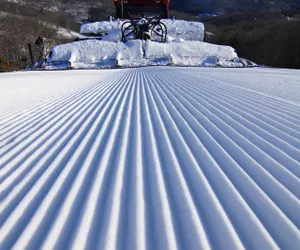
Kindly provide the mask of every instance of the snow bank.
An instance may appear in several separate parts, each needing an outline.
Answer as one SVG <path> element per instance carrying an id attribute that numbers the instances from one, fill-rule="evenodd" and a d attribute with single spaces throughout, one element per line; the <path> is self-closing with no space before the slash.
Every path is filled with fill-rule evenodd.
<path id="1" fill-rule="evenodd" d="M 143 43 L 139 40 L 131 41 L 125 44 L 120 42 L 118 43 L 106 41 L 92 40 L 85 40 L 87 41 L 82 41 L 59 45 L 53 48 L 51 57 L 48 58 L 47 63 L 52 65 L 55 62 L 70 62 L 71 66 L 76 68 L 105 67 L 112 67 L 116 66 L 116 59 L 119 58 L 131 59 L 132 58 L 141 58 L 143 54 L 141 43 Z"/>
<path id="2" fill-rule="evenodd" d="M 197 22 L 191 22 L 179 20 L 171 20 L 167 19 L 162 21 L 166 24 L 168 31 L 168 38 L 167 36 L 168 41 L 180 41 L 184 40 L 189 41 L 204 41 L 204 31 L 205 31 L 203 23 Z M 118 20 L 114 21 L 106 21 L 98 22 L 83 24 L 81 27 L 80 32 L 85 35 L 92 34 L 103 34 L 103 40 L 114 41 L 120 41 L 120 37 L 117 35 L 121 33 L 120 32 L 123 21 Z"/>
<path id="3" fill-rule="evenodd" d="M 74 68 L 82 68 L 113 67 L 117 66 L 128 67 L 134 67 L 152 65 L 169 65 L 192 66 L 212 66 L 239 67 L 243 66 L 240 62 L 236 53 L 232 47 L 216 45 L 197 41 L 192 41 L 160 43 L 149 41 L 145 42 L 138 40 L 133 40 L 126 43 L 115 42 L 94 40 L 86 40 L 57 46 L 53 48 L 51 57 L 47 61 L 50 68 L 56 67 L 57 62 L 66 63 Z"/>
<path id="4" fill-rule="evenodd" d="M 145 54 L 147 58 L 170 58 L 172 64 L 186 66 L 224 66 L 219 62 L 232 61 L 235 65 L 235 61 L 238 57 L 235 51 L 232 47 L 228 46 L 223 46 L 211 44 L 203 42 L 193 41 L 187 41 L 183 42 L 175 42 L 165 43 L 147 42 L 146 47 Z"/>
<path id="5" fill-rule="evenodd" d="M 162 21 L 166 24 L 168 31 L 168 41 L 176 40 L 179 41 L 180 39 L 188 41 L 204 41 L 204 37 L 205 29 L 203 23 L 197 22 L 191 22 L 179 20 L 172 20 L 168 19 Z"/>
<path id="6" fill-rule="evenodd" d="M 109 32 L 115 30 L 120 30 L 123 22 L 119 20 L 115 21 L 104 21 L 98 22 L 88 23 L 81 25 L 80 32 L 82 34 L 101 34 Z"/>

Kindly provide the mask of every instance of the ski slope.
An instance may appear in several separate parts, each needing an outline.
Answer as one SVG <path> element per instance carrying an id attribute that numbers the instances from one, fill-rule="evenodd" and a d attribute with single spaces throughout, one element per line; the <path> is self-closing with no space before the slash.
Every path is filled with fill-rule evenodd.
<path id="1" fill-rule="evenodd" d="M 300 71 L 254 68 L 248 69 L 152 67 L 132 69 L 11 73 L 0 75 L 0 249 L 184 249 L 300 249 Z"/>

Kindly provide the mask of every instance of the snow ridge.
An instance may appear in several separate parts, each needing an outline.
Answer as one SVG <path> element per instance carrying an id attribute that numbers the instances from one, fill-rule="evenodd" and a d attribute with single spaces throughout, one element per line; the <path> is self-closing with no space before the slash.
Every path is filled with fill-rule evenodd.
<path id="1" fill-rule="evenodd" d="M 15 74 L 2 74 L 0 78 L 0 249 L 8 249 L 214 249 L 298 249 L 300 245 L 300 92 L 299 71 L 263 69 L 206 69 L 196 68 L 146 67 L 144 68 L 94 71 L 42 72 L 31 72 Z"/>

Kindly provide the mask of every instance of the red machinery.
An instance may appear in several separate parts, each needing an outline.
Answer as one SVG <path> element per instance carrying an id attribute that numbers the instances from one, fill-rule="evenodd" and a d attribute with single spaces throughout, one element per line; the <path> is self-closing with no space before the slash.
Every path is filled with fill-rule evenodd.
<path id="1" fill-rule="evenodd" d="M 127 19 L 134 15 L 141 16 L 149 17 L 154 16 L 159 16 L 162 18 L 169 18 L 169 10 L 170 0 L 113 0 L 116 7 L 116 18 L 125 19 Z"/>

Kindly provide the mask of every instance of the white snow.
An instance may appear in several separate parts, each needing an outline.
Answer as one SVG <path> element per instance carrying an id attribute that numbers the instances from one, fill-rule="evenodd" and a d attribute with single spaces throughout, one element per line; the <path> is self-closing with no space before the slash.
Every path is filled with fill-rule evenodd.
<path id="1" fill-rule="evenodd" d="M 163 65 L 198 66 L 212 66 L 235 67 L 242 67 L 243 65 L 239 60 L 237 55 L 232 47 L 216 45 L 197 41 L 173 42 L 165 43 L 161 43 L 149 41 L 145 42 L 138 40 L 131 40 L 126 43 L 94 40 L 86 40 L 55 46 L 52 51 L 52 56 L 48 58 L 49 68 L 53 67 L 52 62 L 70 62 L 72 68 L 86 68 L 109 67 L 121 66 L 126 67 L 133 67 L 151 65 Z"/>
<path id="2" fill-rule="evenodd" d="M 175 40 L 180 41 L 180 39 L 182 39 L 186 41 L 202 41 L 204 40 L 205 30 L 204 24 L 200 22 L 187 21 L 179 20 L 172 20 L 168 19 L 162 21 L 167 25 L 169 40 L 172 38 L 173 39 L 177 39 Z"/>
<path id="3" fill-rule="evenodd" d="M 244 69 L 160 67 L 143 67 L 145 68 L 77 71 L 0 73 L 0 250 L 17 249 L 189 249 L 298 249 L 300 244 L 300 71 L 256 68 Z"/>
<path id="4" fill-rule="evenodd" d="M 119 20 L 115 20 L 117 21 L 106 21 L 87 23 L 81 25 L 80 32 L 82 34 L 101 34 L 110 32 L 116 30 L 120 31 L 123 21 Z"/>
<path id="5" fill-rule="evenodd" d="M 81 31 L 82 35 L 94 34 L 101 34 L 103 39 L 99 40 L 90 39 L 87 41 L 81 41 L 57 46 L 53 48 L 52 56 L 48 59 L 48 63 L 45 69 L 75 68 L 95 68 L 114 67 L 118 66 L 125 67 L 133 67 L 155 65 L 168 65 L 214 67 L 243 67 L 244 65 L 233 48 L 226 46 L 216 45 L 203 42 L 204 34 L 204 25 L 199 22 L 191 22 L 176 20 L 163 20 L 168 29 L 167 43 L 161 43 L 150 41 L 130 41 L 124 44 L 120 42 L 121 38 L 121 28 L 123 21 L 117 20 L 115 21 L 105 21 L 85 24 L 81 26 Z"/>
<path id="6" fill-rule="evenodd" d="M 70 62 L 71 66 L 75 68 L 82 68 L 105 67 L 112 67 L 116 66 L 116 62 L 117 58 L 124 59 L 137 59 L 142 58 L 143 54 L 142 47 L 142 41 L 138 40 L 130 41 L 126 44 L 119 42 L 118 43 L 106 41 L 92 40 L 86 40 L 55 46 L 52 50 L 52 56 L 48 58 L 48 63 L 57 62 Z"/>
<path id="7" fill-rule="evenodd" d="M 197 22 L 178 20 L 172 20 L 167 19 L 161 21 L 166 24 L 168 31 L 168 36 L 167 41 L 181 41 L 183 40 L 188 41 L 204 41 L 204 27 L 203 23 Z M 81 26 L 80 33 L 85 34 L 102 34 L 105 40 L 115 41 L 119 41 L 121 39 L 117 39 L 117 34 L 121 34 L 121 27 L 124 21 L 118 20 L 113 20 L 111 21 L 104 21 L 84 24 Z M 113 38 L 110 34 L 114 34 Z M 105 37 L 108 35 L 109 37 Z"/>
<path id="8" fill-rule="evenodd" d="M 243 65 L 238 62 L 237 63 L 233 60 L 238 59 L 238 56 L 233 48 L 229 46 L 223 46 L 197 41 L 187 41 L 183 42 L 157 43 L 151 42 L 147 42 L 145 52 L 147 58 L 170 58 L 172 64 L 176 65 L 187 66 L 229 66 L 225 65 L 226 61 L 232 62 L 232 65 L 237 67 Z M 224 63 L 224 65 L 221 64 Z"/>

